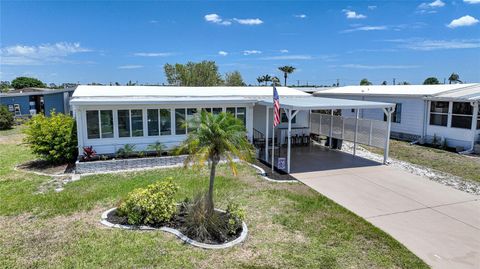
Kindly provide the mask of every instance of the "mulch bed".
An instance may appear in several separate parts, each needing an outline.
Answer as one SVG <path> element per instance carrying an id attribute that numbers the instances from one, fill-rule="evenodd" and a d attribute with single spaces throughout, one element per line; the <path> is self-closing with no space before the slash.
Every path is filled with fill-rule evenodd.
<path id="1" fill-rule="evenodd" d="M 75 168 L 75 163 L 71 163 L 56 165 L 51 164 L 44 160 L 34 160 L 22 164 L 17 167 L 24 170 L 26 170 L 48 174 L 59 175 L 67 173 L 73 173 L 73 172 Z"/>
<path id="2" fill-rule="evenodd" d="M 224 240 L 219 240 L 216 238 L 209 238 L 205 240 L 202 240 L 194 235 L 189 233 L 185 224 L 186 220 L 186 214 L 182 206 L 179 206 L 177 212 L 171 220 L 167 222 L 158 223 L 148 226 L 155 228 L 167 227 L 175 229 L 179 231 L 190 238 L 198 242 L 209 244 L 223 244 L 232 241 L 236 239 L 241 236 L 242 230 L 241 226 L 237 231 L 236 234 L 230 235 L 225 235 Z M 126 225 L 127 226 L 133 226 L 127 222 L 129 221 L 126 216 L 119 216 L 117 210 L 112 210 L 107 216 L 107 221 L 114 224 Z M 219 214 L 220 218 L 228 222 L 228 218 L 225 212 L 220 212 L 216 211 L 216 214 Z"/>
<path id="3" fill-rule="evenodd" d="M 260 167 L 265 170 L 266 174 L 267 177 L 272 179 L 281 181 L 284 180 L 298 180 L 292 176 L 284 171 L 280 170 L 275 167 L 274 166 L 274 171 L 272 174 L 271 165 L 262 160 L 256 159 L 254 163 L 256 165 Z"/>

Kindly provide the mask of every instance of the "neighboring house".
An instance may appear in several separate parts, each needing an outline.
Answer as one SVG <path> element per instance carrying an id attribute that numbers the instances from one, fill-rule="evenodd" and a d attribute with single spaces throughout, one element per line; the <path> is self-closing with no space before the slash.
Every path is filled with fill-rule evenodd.
<path id="1" fill-rule="evenodd" d="M 233 114 L 244 122 L 249 140 L 255 143 L 256 138 L 265 140 L 271 137 L 272 131 L 272 87 L 186 87 L 152 86 L 99 86 L 79 85 L 72 96 L 71 104 L 77 123 L 79 153 L 82 154 L 82 147 L 92 146 L 98 154 L 111 154 L 128 144 L 134 144 L 136 150 L 145 150 L 149 145 L 158 141 L 162 143 L 169 149 L 173 148 L 185 139 L 189 131 L 185 123 L 202 109 L 212 113 L 229 112 Z M 391 108 L 393 104 L 353 101 L 340 99 L 336 103 L 327 98 L 319 98 L 293 88 L 277 87 L 280 98 L 280 104 L 283 109 L 282 114 L 281 124 L 275 128 L 276 143 L 286 144 L 288 140 L 288 120 L 285 112 L 290 113 L 291 117 L 290 125 L 292 136 L 305 138 L 310 135 L 311 116 L 310 111 L 321 109 L 362 108 Z M 387 124 L 380 122 L 385 132 L 378 131 L 383 140 L 387 139 Z M 385 142 L 379 142 L 380 147 L 384 147 Z"/>
<path id="2" fill-rule="evenodd" d="M 54 110 L 58 113 L 64 113 L 69 114 L 71 111 L 69 102 L 75 88 L 58 89 L 38 88 L 24 88 L 26 89 L 12 90 L 6 93 L 0 93 L 0 105 L 4 105 L 8 107 L 9 110 L 17 116 L 27 116 L 42 113 L 48 116 Z"/>
<path id="3" fill-rule="evenodd" d="M 349 86 L 317 91 L 314 95 L 324 97 L 371 101 L 396 103 L 396 111 L 392 114 L 391 136 L 397 138 L 413 141 L 424 137 L 428 142 L 432 142 L 434 137 L 440 141 L 445 140 L 449 147 L 461 147 L 465 150 L 470 150 L 476 141 L 479 141 L 480 126 L 478 126 L 480 94 L 480 84 L 470 84 L 426 85 L 393 85 Z M 360 117 L 370 119 L 385 120 L 384 113 L 380 110 L 360 111 Z M 343 110 L 342 115 L 347 117 L 355 115 L 353 111 Z"/>

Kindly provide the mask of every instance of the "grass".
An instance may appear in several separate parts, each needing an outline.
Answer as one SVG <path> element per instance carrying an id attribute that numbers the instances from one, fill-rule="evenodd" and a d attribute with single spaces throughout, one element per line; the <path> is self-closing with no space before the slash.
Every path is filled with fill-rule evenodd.
<path id="1" fill-rule="evenodd" d="M 470 157 L 447 151 L 419 145 L 412 145 L 408 142 L 395 140 L 391 140 L 390 145 L 390 151 L 389 156 L 396 159 L 423 166 L 464 178 L 465 179 L 473 181 L 480 182 L 480 158 Z M 383 150 L 371 147 L 365 147 L 371 151 L 383 155 Z"/>
<path id="2" fill-rule="evenodd" d="M 235 200 L 244 206 L 247 212 L 246 222 L 249 227 L 249 235 L 245 243 L 230 249 L 206 251 L 183 244 L 171 234 L 159 232 L 126 231 L 106 228 L 99 224 L 100 213 L 117 204 L 129 191 L 172 176 L 180 187 L 177 198 L 191 197 L 198 192 L 207 190 L 208 170 L 197 171 L 180 169 L 163 169 L 140 172 L 90 176 L 66 185 L 64 191 L 57 193 L 52 190 L 42 194 L 36 192 L 49 178 L 30 173 L 13 170 L 13 166 L 34 158 L 24 146 L 16 143 L 5 143 L 0 146 L 0 245 L 0 268 L 48 267 L 57 268 L 73 267 L 88 268 L 108 267 L 112 268 L 133 267 L 184 268 L 412 268 L 428 268 L 426 264 L 393 238 L 347 210 L 302 184 L 275 184 L 264 181 L 256 176 L 254 171 L 248 166 L 240 166 L 239 177 L 233 177 L 227 167 L 221 165 L 215 187 L 216 206 L 223 209 L 229 200 Z"/>

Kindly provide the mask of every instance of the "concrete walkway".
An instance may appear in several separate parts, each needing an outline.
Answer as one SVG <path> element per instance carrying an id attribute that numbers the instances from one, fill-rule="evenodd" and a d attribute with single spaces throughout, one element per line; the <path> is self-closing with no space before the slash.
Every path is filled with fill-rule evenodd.
<path id="1" fill-rule="evenodd" d="M 480 197 L 468 194 L 401 170 L 386 166 L 336 151 L 330 151 L 316 147 L 314 148 L 296 148 L 292 155 L 292 175 L 307 185 L 355 213 L 391 235 L 434 268 L 480 268 Z"/>

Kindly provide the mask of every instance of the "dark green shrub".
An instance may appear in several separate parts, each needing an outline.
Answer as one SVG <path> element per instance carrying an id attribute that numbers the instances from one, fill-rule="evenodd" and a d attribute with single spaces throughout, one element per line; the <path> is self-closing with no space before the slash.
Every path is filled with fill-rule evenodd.
<path id="1" fill-rule="evenodd" d="M 10 112 L 6 106 L 0 106 L 0 130 L 4 130 L 12 128 L 14 122 L 14 118 L 12 113 Z"/>
<path id="2" fill-rule="evenodd" d="M 71 116 L 60 113 L 52 112 L 50 117 L 47 117 L 42 114 L 34 115 L 31 120 L 27 122 L 27 128 L 23 131 L 26 135 L 24 140 L 29 146 L 32 151 L 48 162 L 56 164 L 63 163 L 74 160 L 77 155 L 77 144 L 76 125 L 75 120 Z"/>
<path id="3" fill-rule="evenodd" d="M 174 196 L 179 187 L 170 180 L 152 184 L 144 188 L 137 189 L 128 194 L 127 198 L 122 202 L 118 208 L 118 212 L 120 216 L 126 216 L 130 225 L 152 225 L 164 222 L 170 220 L 176 212 L 176 203 L 174 199 Z"/>
<path id="4" fill-rule="evenodd" d="M 228 233 L 232 235 L 237 234 L 237 233 L 242 227 L 242 223 L 245 218 L 246 214 L 245 209 L 241 208 L 239 204 L 232 202 L 231 202 L 227 205 L 227 209 L 226 212 L 228 217 L 228 221 L 227 225 Z"/>

